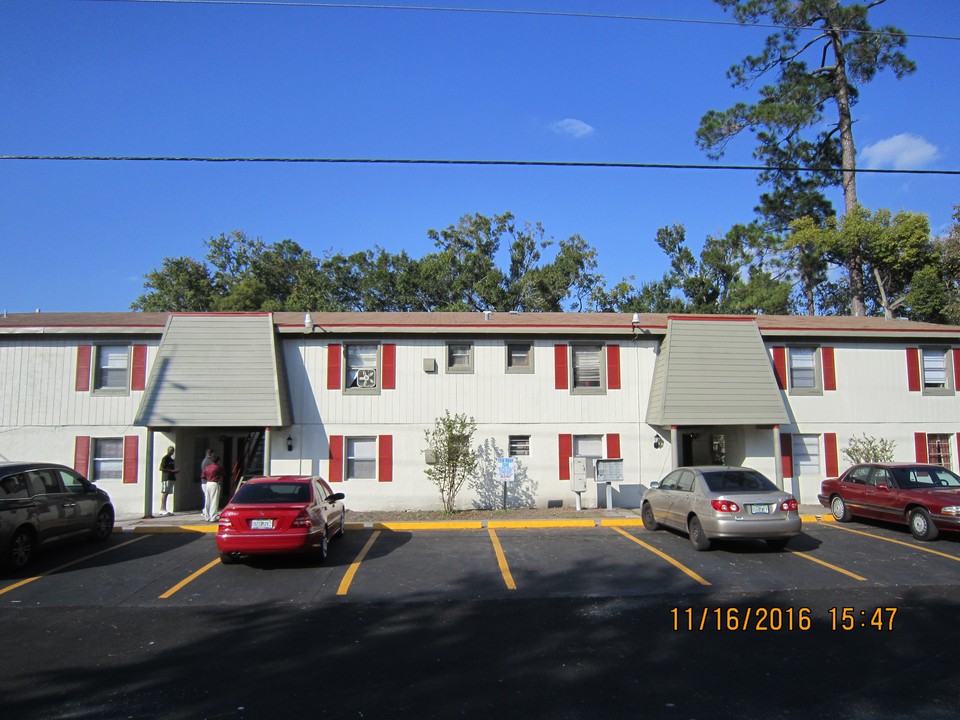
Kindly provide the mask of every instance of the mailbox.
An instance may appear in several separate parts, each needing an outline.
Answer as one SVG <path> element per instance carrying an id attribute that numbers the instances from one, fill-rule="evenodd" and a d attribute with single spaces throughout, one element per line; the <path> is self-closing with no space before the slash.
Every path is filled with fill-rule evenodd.
<path id="1" fill-rule="evenodd" d="M 586 458 L 580 457 L 570 457 L 570 467 L 571 489 L 576 493 L 586 492 L 586 481 L 587 477 L 586 462 Z"/>
<path id="2" fill-rule="evenodd" d="M 623 481 L 623 459 L 596 459 L 596 482 L 600 483 L 619 482 Z"/>

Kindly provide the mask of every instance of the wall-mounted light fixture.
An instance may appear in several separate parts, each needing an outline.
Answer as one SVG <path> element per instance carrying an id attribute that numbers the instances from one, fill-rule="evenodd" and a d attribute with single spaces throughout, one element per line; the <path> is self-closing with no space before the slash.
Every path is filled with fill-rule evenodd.
<path id="1" fill-rule="evenodd" d="M 314 324 L 312 316 L 309 312 L 304 315 L 304 327 L 306 332 L 312 333 L 314 329 Z"/>
<path id="2" fill-rule="evenodd" d="M 640 321 L 640 317 L 639 313 L 634 313 L 632 316 L 631 326 L 634 334 L 634 339 L 637 339 L 638 335 L 642 332 Z"/>
<path id="3" fill-rule="evenodd" d="M 288 436 L 287 439 L 287 443 L 286 441 L 288 451 L 292 451 L 294 446 L 292 436 Z"/>
<path id="4" fill-rule="evenodd" d="M 657 435 L 654 440 L 653 445 L 654 449 L 660 449 L 664 446 L 664 442 L 663 438 L 659 435 Z"/>

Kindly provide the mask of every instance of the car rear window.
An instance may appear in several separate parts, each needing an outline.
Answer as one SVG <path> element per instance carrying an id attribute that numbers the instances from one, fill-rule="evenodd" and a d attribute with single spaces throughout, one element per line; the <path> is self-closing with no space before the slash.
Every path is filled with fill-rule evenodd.
<path id="1" fill-rule="evenodd" d="M 267 483 L 245 484 L 238 490 L 231 502 L 237 504 L 282 503 L 305 503 L 310 501 L 310 492 L 309 485 L 305 483 L 279 483 Z"/>
<path id="2" fill-rule="evenodd" d="M 772 482 L 760 473 L 753 471 L 728 470 L 720 471 L 706 471 L 702 473 L 711 492 L 762 491 L 774 491 L 779 490 Z"/>
<path id="3" fill-rule="evenodd" d="M 945 468 L 925 467 L 910 467 L 908 468 L 897 468 L 893 471 L 898 487 L 904 489 L 920 489 L 938 487 L 960 487 L 960 478 Z"/>
<path id="4" fill-rule="evenodd" d="M 29 497 L 25 476 L 19 473 L 13 475 L 7 476 L 0 479 L 0 500 L 22 499 Z"/>

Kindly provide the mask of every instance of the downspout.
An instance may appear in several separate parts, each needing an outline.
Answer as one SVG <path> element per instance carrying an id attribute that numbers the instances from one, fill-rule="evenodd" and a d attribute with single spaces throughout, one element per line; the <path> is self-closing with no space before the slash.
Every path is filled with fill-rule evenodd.
<path id="1" fill-rule="evenodd" d="M 144 458 L 144 510 L 143 519 L 149 519 L 153 517 L 152 510 L 152 497 L 154 482 L 153 468 L 154 438 L 155 432 L 153 428 L 147 428 L 146 440 Z"/>

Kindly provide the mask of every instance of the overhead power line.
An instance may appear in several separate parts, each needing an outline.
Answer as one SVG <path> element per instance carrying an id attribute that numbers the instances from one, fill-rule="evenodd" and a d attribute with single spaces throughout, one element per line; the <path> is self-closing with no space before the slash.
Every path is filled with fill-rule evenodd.
<path id="1" fill-rule="evenodd" d="M 732 171 L 760 171 L 779 170 L 783 171 L 835 173 L 844 172 L 844 168 L 826 167 L 743 165 L 583 161 L 492 160 L 460 159 L 376 158 L 262 157 L 141 156 L 44 155 L 0 155 L 0 161 L 75 161 L 98 162 L 170 162 L 193 163 L 280 163 L 303 164 L 365 164 L 390 165 L 482 166 L 535 167 L 625 169 L 658 169 Z M 863 174 L 900 174 L 953 176 L 960 175 L 960 170 L 859 168 L 849 168 L 850 171 Z"/>
<path id="2" fill-rule="evenodd" d="M 354 3 L 322 3 L 291 0 L 80 0 L 87 2 L 112 2 L 179 5 L 217 5 L 283 7 L 326 9 L 384 10 L 395 11 L 487 14 L 496 15 L 535 16 L 649 22 L 749 27 L 768 29 L 817 30 L 816 26 L 789 26 L 759 23 L 742 24 L 732 20 L 714 20 L 581 12 L 516 9 L 423 6 L 419 5 Z M 903 33 L 907 38 L 960 41 L 959 36 Z M 879 29 L 868 31 L 849 30 L 853 34 L 882 35 L 892 34 Z"/>

